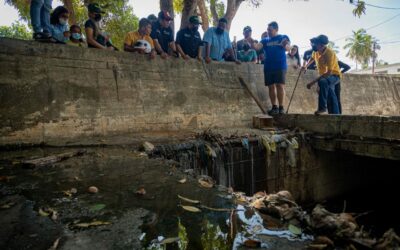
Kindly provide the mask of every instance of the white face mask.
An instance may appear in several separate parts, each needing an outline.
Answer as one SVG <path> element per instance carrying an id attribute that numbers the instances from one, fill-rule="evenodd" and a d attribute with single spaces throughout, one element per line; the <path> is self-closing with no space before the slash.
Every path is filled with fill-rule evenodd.
<path id="1" fill-rule="evenodd" d="M 62 25 L 66 25 L 68 23 L 68 19 L 60 18 L 59 19 L 59 23 Z"/>

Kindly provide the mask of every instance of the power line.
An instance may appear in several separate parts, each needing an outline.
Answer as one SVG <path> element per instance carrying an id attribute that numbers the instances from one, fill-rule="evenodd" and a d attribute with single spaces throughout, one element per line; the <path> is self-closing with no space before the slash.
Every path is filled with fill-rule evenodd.
<path id="1" fill-rule="evenodd" d="M 367 31 L 378 27 L 386 23 L 387 23 L 396 18 L 399 16 L 400 16 L 400 12 L 399 14 L 397 14 L 390 18 L 382 22 L 372 26 L 365 29 Z M 341 37 L 334 40 L 332 41 L 334 42 L 338 41 L 351 36 L 352 35 L 348 35 Z"/>
<path id="2" fill-rule="evenodd" d="M 366 3 L 364 4 L 367 6 L 383 9 L 392 10 L 400 10 L 400 7 L 387 7 L 370 4 Z"/>
<path id="3" fill-rule="evenodd" d="M 390 41 L 382 42 L 378 43 L 381 45 L 382 43 L 383 45 L 386 44 L 391 44 L 400 43 L 400 40 L 396 40 L 398 41 Z"/>

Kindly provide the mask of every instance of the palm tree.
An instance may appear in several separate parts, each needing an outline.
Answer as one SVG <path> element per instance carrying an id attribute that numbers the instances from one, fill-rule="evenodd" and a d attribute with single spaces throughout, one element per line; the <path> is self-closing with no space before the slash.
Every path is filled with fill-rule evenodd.
<path id="1" fill-rule="evenodd" d="M 348 53 L 345 55 L 356 62 L 356 70 L 358 64 L 364 65 L 369 63 L 370 58 L 373 56 L 373 48 L 372 50 L 373 42 L 373 38 L 371 35 L 367 34 L 365 29 L 360 29 L 356 31 L 353 31 L 353 33 L 352 37 L 346 39 L 347 44 L 343 47 L 345 49 L 349 49 Z"/>
<path id="2" fill-rule="evenodd" d="M 329 41 L 328 45 L 326 46 L 332 50 L 337 54 L 339 53 L 339 48 L 333 41 Z"/>

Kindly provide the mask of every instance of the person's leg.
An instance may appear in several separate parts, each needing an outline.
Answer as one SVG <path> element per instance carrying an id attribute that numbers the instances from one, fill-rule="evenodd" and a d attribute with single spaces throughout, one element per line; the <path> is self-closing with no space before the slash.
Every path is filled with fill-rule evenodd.
<path id="1" fill-rule="evenodd" d="M 268 86 L 270 100 L 272 105 L 275 106 L 277 106 L 277 101 L 276 94 L 277 96 L 276 89 L 276 85 L 274 84 L 272 84 Z"/>
<path id="2" fill-rule="evenodd" d="M 318 108 L 317 112 L 326 112 L 327 108 L 327 101 L 329 89 L 329 82 L 326 78 L 322 78 L 318 81 L 318 85 L 320 89 L 319 93 L 318 104 Z"/>
<path id="3" fill-rule="evenodd" d="M 341 99 L 340 95 L 341 89 L 340 80 L 339 83 L 335 85 L 335 92 L 337 99 L 338 102 L 339 114 L 342 114 L 342 110 Z"/>
<path id="4" fill-rule="evenodd" d="M 268 112 L 269 115 L 273 115 L 278 114 L 278 110 L 276 94 L 276 87 L 274 83 L 274 72 L 271 72 L 264 70 L 264 76 L 265 84 L 268 88 L 269 95 L 272 106 L 272 110 L 271 108 Z"/>
<path id="5" fill-rule="evenodd" d="M 328 95 L 328 103 L 330 103 L 331 107 L 330 114 L 340 114 L 339 106 L 337 97 L 335 91 L 338 84 L 338 82 L 339 78 L 336 76 L 331 76 L 327 79 L 329 84 Z"/>
<path id="6" fill-rule="evenodd" d="M 44 4 L 42 6 L 40 14 L 41 24 L 43 30 L 43 34 L 44 33 L 50 34 L 51 29 L 50 26 L 50 12 L 52 9 L 52 0 L 44 0 Z M 42 1 L 43 3 L 43 0 Z"/>
<path id="7" fill-rule="evenodd" d="M 30 12 L 31 22 L 33 30 L 34 33 L 38 33 L 42 32 L 41 17 L 41 9 L 44 3 L 44 0 L 31 0 L 30 8 Z"/>
<path id="8" fill-rule="evenodd" d="M 284 99 L 286 94 L 285 93 L 285 85 L 281 83 L 280 84 L 276 84 L 277 94 L 279 106 L 280 109 L 283 109 L 284 103 Z"/>
<path id="9" fill-rule="evenodd" d="M 277 75 L 277 78 L 275 79 L 278 84 L 276 84 L 277 94 L 278 101 L 279 105 L 279 112 L 280 114 L 284 114 L 284 102 L 286 94 L 285 91 L 286 74 L 286 70 L 282 70 L 284 71 L 279 71 Z"/>

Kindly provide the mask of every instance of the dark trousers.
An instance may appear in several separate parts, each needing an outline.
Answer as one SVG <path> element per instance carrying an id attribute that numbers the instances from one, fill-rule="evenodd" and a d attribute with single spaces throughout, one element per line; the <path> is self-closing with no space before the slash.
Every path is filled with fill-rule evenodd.
<path id="1" fill-rule="evenodd" d="M 335 89 L 334 91 L 337 99 L 339 111 L 339 114 L 342 114 L 342 109 L 341 100 L 340 96 L 341 88 L 340 82 L 339 82 L 335 85 Z M 328 113 L 333 113 L 333 110 L 332 103 L 328 101 L 327 105 L 328 111 Z"/>
<path id="2" fill-rule="evenodd" d="M 318 102 L 318 111 L 322 111 L 323 112 L 327 111 L 328 108 L 328 114 L 340 114 L 338 102 L 335 91 L 336 91 L 336 86 L 340 80 L 341 79 L 337 76 L 335 75 L 331 75 L 325 78 L 321 78 L 318 82 L 318 84 L 320 88 Z M 328 107 L 328 103 L 331 107 L 331 110 L 329 110 Z"/>

